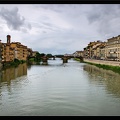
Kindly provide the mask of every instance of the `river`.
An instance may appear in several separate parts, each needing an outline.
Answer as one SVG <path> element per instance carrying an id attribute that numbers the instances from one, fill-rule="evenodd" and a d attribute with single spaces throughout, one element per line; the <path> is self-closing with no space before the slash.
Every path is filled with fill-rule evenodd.
<path id="1" fill-rule="evenodd" d="M 0 71 L 0 116 L 119 116 L 120 114 L 120 75 L 109 70 L 105 70 L 101 68 L 98 68 L 95 66 L 84 63 L 81 63 L 72 59 L 68 60 L 68 63 L 63 64 L 61 59 L 57 58 L 56 60 L 49 60 L 47 65 L 35 65 L 27 66 L 26 63 L 20 65 L 16 68 L 11 68 L 4 70 Z"/>

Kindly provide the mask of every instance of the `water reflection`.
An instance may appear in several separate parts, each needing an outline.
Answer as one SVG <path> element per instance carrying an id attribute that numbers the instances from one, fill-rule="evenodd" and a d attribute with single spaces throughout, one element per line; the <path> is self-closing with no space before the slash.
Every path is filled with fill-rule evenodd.
<path id="1" fill-rule="evenodd" d="M 20 64 L 18 67 L 14 68 L 8 68 L 4 70 L 3 69 L 0 73 L 0 83 L 5 82 L 8 84 L 6 85 L 10 85 L 11 81 L 12 80 L 13 80 L 18 77 L 25 75 L 27 75 L 27 66 L 25 62 L 24 64 Z"/>
<path id="2" fill-rule="evenodd" d="M 120 74 L 114 72 L 110 70 L 106 70 L 101 68 L 99 68 L 93 65 L 89 65 L 87 64 L 85 65 L 84 65 L 83 69 L 88 72 L 88 73 L 90 80 L 91 84 L 94 84 L 100 86 L 105 86 L 106 91 L 107 93 L 115 96 L 116 97 L 120 97 Z"/>
<path id="3" fill-rule="evenodd" d="M 52 115 L 65 115 L 69 116 L 74 115 L 112 115 L 120 115 L 120 87 L 119 89 L 120 84 L 119 79 L 120 75 L 111 71 L 101 69 L 94 66 L 85 64 L 86 63 L 81 63 L 71 60 L 66 64 L 62 64 L 62 62 L 59 58 L 54 61 L 49 61 L 47 66 L 41 65 L 34 65 L 28 66 L 25 64 L 20 65 L 18 68 L 10 68 L 5 70 L 1 72 L 0 93 L 0 115 L 11 116 L 32 116 L 32 115 L 36 116 L 47 115 L 45 116 Z"/>

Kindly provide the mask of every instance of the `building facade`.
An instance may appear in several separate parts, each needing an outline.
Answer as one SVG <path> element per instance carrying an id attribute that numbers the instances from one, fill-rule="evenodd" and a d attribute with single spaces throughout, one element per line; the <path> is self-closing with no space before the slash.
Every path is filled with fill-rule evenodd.
<path id="1" fill-rule="evenodd" d="M 118 35 L 118 36 L 110 38 L 111 39 L 107 39 L 106 50 L 106 56 L 107 60 L 115 60 L 120 61 L 120 35 Z"/>
<path id="2" fill-rule="evenodd" d="M 83 57 L 83 51 L 77 51 L 73 53 L 73 56 L 76 57 L 81 57 L 79 56 Z"/>
<path id="3" fill-rule="evenodd" d="M 7 43 L 4 43 L 0 42 L 1 48 L 1 61 L 4 62 L 10 62 L 15 60 L 13 59 L 24 60 L 26 61 L 28 56 L 28 51 L 27 46 L 24 45 L 19 42 L 11 42 L 11 36 L 9 35 L 7 35 Z"/>

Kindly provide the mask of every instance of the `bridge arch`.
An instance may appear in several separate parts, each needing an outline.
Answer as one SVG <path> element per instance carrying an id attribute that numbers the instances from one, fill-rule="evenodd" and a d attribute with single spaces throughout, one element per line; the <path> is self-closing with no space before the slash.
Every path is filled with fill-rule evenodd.
<path id="1" fill-rule="evenodd" d="M 43 65 L 47 65 L 48 64 L 48 60 L 49 58 L 53 58 L 54 61 L 56 57 L 57 58 L 61 58 L 63 61 L 63 63 L 68 63 L 68 60 L 72 58 L 76 58 L 80 59 L 80 62 L 83 61 L 83 57 L 82 56 L 78 57 L 68 56 L 60 56 L 62 57 L 55 56 L 49 57 L 46 56 L 42 57 L 42 63 Z"/>

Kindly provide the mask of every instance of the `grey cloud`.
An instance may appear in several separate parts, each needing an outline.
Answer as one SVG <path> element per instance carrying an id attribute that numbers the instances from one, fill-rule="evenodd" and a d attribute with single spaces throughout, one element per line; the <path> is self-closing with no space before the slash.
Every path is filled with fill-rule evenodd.
<path id="1" fill-rule="evenodd" d="M 59 30 L 62 29 L 58 27 L 53 24 L 52 24 L 48 22 L 41 22 L 41 23 L 40 27 L 46 29 L 53 31 Z"/>
<path id="2" fill-rule="evenodd" d="M 25 18 L 18 13 L 18 8 L 16 7 L 11 10 L 9 10 L 3 7 L 0 12 L 0 16 L 7 22 L 7 26 L 11 29 L 16 30 L 21 30 L 19 29 L 25 25 Z M 31 25 L 29 23 L 27 26 L 28 29 L 31 29 Z"/>
<path id="3" fill-rule="evenodd" d="M 0 25 L 0 31 L 3 31 L 3 29 Z"/>
<path id="4" fill-rule="evenodd" d="M 8 27 L 14 29 L 15 30 L 19 30 L 20 26 L 22 26 L 24 23 L 25 18 L 19 15 L 18 12 L 18 8 L 17 7 L 15 8 L 10 11 L 7 9 L 3 8 L 1 9 L 1 13 L 0 14 L 2 18 L 6 20 Z"/>
<path id="5" fill-rule="evenodd" d="M 89 23 L 92 23 L 98 20 L 99 20 L 100 16 L 98 13 L 94 13 L 89 15 L 88 16 Z"/>
<path id="6" fill-rule="evenodd" d="M 27 33 L 27 29 L 23 29 L 25 28 L 21 29 L 23 31 L 21 32 Z"/>
<path id="7" fill-rule="evenodd" d="M 43 4 L 45 5 L 38 5 L 32 6 L 39 9 L 40 7 L 46 10 L 52 10 L 56 12 L 62 12 L 62 9 L 64 5 L 62 5 L 64 4 L 60 5 L 48 4 L 50 5 Z M 59 10 L 58 8 L 59 6 Z M 62 8 L 61 9 L 61 7 L 62 7 Z"/>
<path id="8" fill-rule="evenodd" d="M 49 22 L 44 22 L 40 21 L 39 23 L 34 23 L 34 21 L 32 25 L 36 28 L 40 30 L 35 31 L 39 33 L 41 33 L 39 32 L 45 33 L 46 32 L 47 34 L 47 31 L 55 31 L 52 25 L 53 24 L 47 23 Z M 45 32 L 43 32 L 43 31 L 44 31 Z"/>
<path id="9" fill-rule="evenodd" d="M 46 22 L 42 22 L 44 25 L 52 27 L 50 26 L 54 26 L 50 23 Z"/>
<path id="10" fill-rule="evenodd" d="M 46 31 L 42 31 L 44 33 L 48 33 Z"/>
<path id="11" fill-rule="evenodd" d="M 109 21 L 110 19 L 109 18 L 113 18 L 117 16 L 118 17 L 120 17 L 120 13 L 119 15 L 120 9 L 120 5 L 118 6 L 119 5 L 114 5 L 108 4 L 106 5 L 91 5 L 93 6 L 91 11 L 89 11 L 87 12 L 87 16 L 88 20 L 90 23 L 95 22 L 99 20 L 99 21 L 105 19 L 103 18 L 107 18 Z"/>
<path id="12" fill-rule="evenodd" d="M 91 11 L 87 12 L 87 16 L 89 23 L 89 24 L 93 24 L 97 26 L 96 27 L 99 33 L 103 35 L 107 35 L 108 34 L 112 36 L 113 35 L 118 34 L 118 29 L 120 26 L 119 22 L 117 21 L 120 21 L 120 5 L 112 4 L 108 4 L 106 5 L 92 5 L 93 9 Z"/>
<path id="13" fill-rule="evenodd" d="M 79 5 L 75 4 L 44 4 L 42 5 L 35 5 L 32 7 L 39 9 L 40 7 L 46 10 L 50 10 L 60 13 L 66 12 L 67 9 L 68 11 L 70 6 L 71 9 L 77 9 L 75 8 Z M 81 6 L 82 6 L 82 5 L 81 4 Z"/>
<path id="14" fill-rule="evenodd" d="M 30 30 L 32 28 L 31 24 L 29 24 L 27 25 Z"/>

